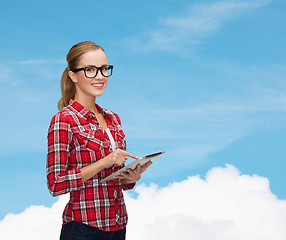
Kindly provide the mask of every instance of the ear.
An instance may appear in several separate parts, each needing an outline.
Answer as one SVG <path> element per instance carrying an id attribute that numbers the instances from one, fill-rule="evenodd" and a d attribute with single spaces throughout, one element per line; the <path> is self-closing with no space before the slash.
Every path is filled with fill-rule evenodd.
<path id="1" fill-rule="evenodd" d="M 74 72 L 70 71 L 69 70 L 68 74 L 70 78 L 74 83 L 78 82 L 77 77 L 77 76 Z"/>

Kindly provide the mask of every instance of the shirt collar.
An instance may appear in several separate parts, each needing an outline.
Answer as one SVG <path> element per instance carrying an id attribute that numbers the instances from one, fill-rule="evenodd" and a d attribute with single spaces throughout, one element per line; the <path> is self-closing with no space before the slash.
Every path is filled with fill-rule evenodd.
<path id="1" fill-rule="evenodd" d="M 70 99 L 69 104 L 69 106 L 72 110 L 75 113 L 79 116 L 85 119 L 87 119 L 89 116 L 94 117 L 95 117 L 95 114 L 87 109 L 79 103 L 76 101 L 72 99 Z M 101 107 L 95 103 L 95 104 L 97 108 L 103 115 L 105 117 L 109 119 L 111 119 L 111 117 L 107 112 L 107 110 Z"/>

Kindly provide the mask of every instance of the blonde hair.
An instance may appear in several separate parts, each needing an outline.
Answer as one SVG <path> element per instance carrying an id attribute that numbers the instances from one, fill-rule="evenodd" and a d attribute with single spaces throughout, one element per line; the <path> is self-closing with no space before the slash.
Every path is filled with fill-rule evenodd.
<path id="1" fill-rule="evenodd" d="M 68 65 L 65 69 L 62 75 L 61 80 L 61 94 L 62 96 L 58 103 L 58 109 L 61 110 L 69 104 L 69 101 L 75 97 L 76 88 L 74 82 L 70 79 L 69 74 L 68 74 L 70 70 L 76 69 L 80 60 L 81 56 L 89 51 L 94 50 L 101 50 L 105 52 L 101 47 L 90 41 L 85 41 L 77 44 L 73 46 L 72 47 L 69 51 L 66 57 L 66 60 Z"/>

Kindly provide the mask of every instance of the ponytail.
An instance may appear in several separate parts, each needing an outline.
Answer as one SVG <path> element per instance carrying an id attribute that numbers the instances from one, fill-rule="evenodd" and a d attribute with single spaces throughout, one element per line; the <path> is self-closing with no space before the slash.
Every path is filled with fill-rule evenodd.
<path id="1" fill-rule="evenodd" d="M 58 109 L 61 110 L 65 107 L 68 106 L 70 100 L 75 98 L 75 91 L 76 90 L 74 82 L 71 80 L 68 74 L 69 70 L 68 71 L 68 67 L 66 67 L 62 75 L 61 82 L 61 92 L 62 96 L 58 103 Z"/>

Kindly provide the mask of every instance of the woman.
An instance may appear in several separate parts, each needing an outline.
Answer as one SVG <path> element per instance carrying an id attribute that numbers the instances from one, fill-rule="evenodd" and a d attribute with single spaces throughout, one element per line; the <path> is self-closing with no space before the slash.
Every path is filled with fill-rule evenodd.
<path id="1" fill-rule="evenodd" d="M 101 107 L 95 103 L 96 98 L 103 94 L 114 66 L 107 64 L 107 58 L 103 49 L 92 42 L 87 41 L 78 43 L 72 47 L 67 55 L 68 66 L 62 75 L 61 84 L 62 97 L 58 104 L 59 112 L 52 118 L 48 134 L 47 177 L 48 188 L 53 197 L 70 192 L 70 199 L 63 212 L 63 224 L 61 234 L 61 239 L 125 239 L 127 216 L 122 190 L 132 189 L 145 170 L 150 166 L 151 162 L 143 166 L 138 165 L 134 171 L 129 169 L 127 173 L 122 173 L 116 180 L 100 183 L 100 180 L 122 167 L 128 157 L 136 159 L 137 157 L 126 151 L 125 135 L 122 130 L 120 119 L 117 114 Z"/>

